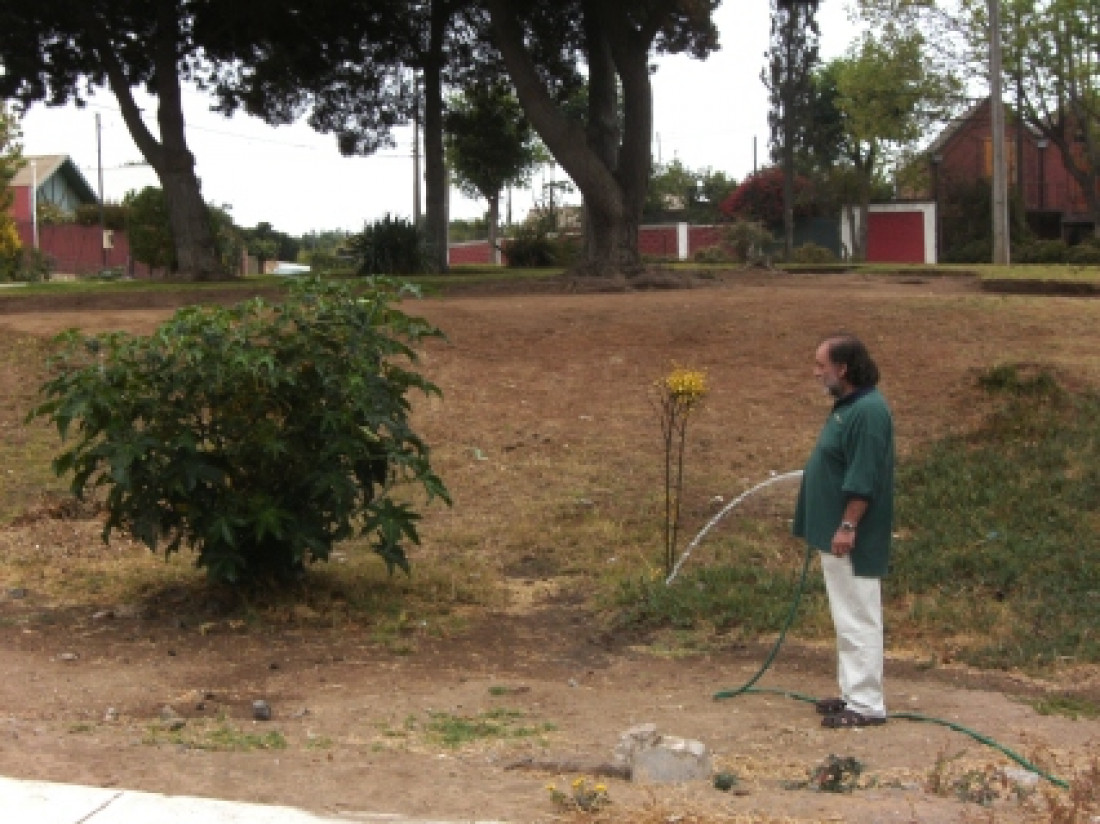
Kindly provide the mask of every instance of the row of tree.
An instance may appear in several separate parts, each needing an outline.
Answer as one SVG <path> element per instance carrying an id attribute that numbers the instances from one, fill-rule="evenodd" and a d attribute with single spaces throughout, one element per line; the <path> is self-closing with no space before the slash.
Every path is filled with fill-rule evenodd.
<path id="1" fill-rule="evenodd" d="M 425 132 L 426 230 L 438 269 L 446 268 L 446 138 L 449 128 L 452 154 L 498 161 L 487 177 L 484 162 L 474 159 L 459 177 L 497 208 L 501 187 L 523 178 L 541 143 L 582 193 L 585 211 L 584 271 L 638 271 L 637 228 L 647 210 L 651 173 L 652 103 L 649 63 L 654 53 L 675 52 L 704 57 L 719 45 L 712 15 L 719 0 L 370 0 L 319 0 L 260 5 L 252 0 L 88 0 L 74 8 L 67 0 L 10 0 L 0 7 L 0 95 L 24 105 L 78 103 L 92 86 L 111 89 L 138 148 L 159 177 L 167 202 L 177 262 L 183 271 L 200 280 L 223 275 L 184 129 L 182 90 L 188 82 L 209 93 L 215 107 L 228 115 L 240 109 L 276 125 L 304 117 L 319 131 L 334 134 L 343 153 L 368 153 L 392 142 L 392 128 L 419 117 Z M 989 0 L 857 0 L 868 31 L 841 59 L 819 64 L 815 15 L 819 0 L 773 0 L 773 29 L 764 78 L 771 94 L 772 155 L 785 171 L 785 222 L 793 220 L 793 179 L 798 172 L 827 177 L 862 204 L 934 124 L 952 116 L 974 92 L 956 78 L 983 78 L 989 38 L 984 12 Z M 1018 115 L 1058 148 L 1100 217 L 1100 107 L 1096 73 L 1100 0 L 997 0 L 1005 6 L 1006 75 L 1016 93 Z M 144 119 L 133 94 L 141 87 L 157 98 L 156 118 Z M 448 115 L 447 90 L 467 90 Z M 504 117 L 513 129 L 486 130 L 486 111 L 498 125 Z M 508 137 L 509 153 L 488 138 Z"/>
<path id="2" fill-rule="evenodd" d="M 762 77 L 769 90 L 772 159 L 783 169 L 783 208 L 786 244 L 790 252 L 798 175 L 813 177 L 818 195 L 830 190 L 844 202 L 859 204 L 864 215 L 873 193 L 889 185 L 890 172 L 916 172 L 923 164 L 911 164 L 919 143 L 977 99 L 988 95 L 990 42 L 989 3 L 998 2 L 1002 10 L 1003 73 L 1019 129 L 1030 129 L 1057 149 L 1065 166 L 1085 194 L 1096 235 L 1100 237 L 1100 37 L 1100 0 L 860 0 L 855 4 L 866 25 L 864 35 L 841 57 L 823 64 L 819 59 L 816 14 L 820 0 L 772 0 L 773 20 L 768 62 Z M 857 257 L 865 253 L 867 219 L 861 219 L 853 235 Z"/>
<path id="3" fill-rule="evenodd" d="M 580 189 L 586 205 L 586 269 L 638 270 L 637 229 L 644 205 L 651 160 L 652 108 L 649 59 L 654 50 L 705 55 L 718 45 L 711 14 L 718 0 L 621 0 L 615 4 L 580 0 L 317 0 L 272 4 L 241 0 L 89 0 L 74 6 L 66 0 L 9 0 L 0 9 L 0 95 L 24 105 L 80 102 L 90 87 L 107 87 L 114 94 L 133 140 L 158 177 L 166 197 L 179 267 L 197 280 L 223 276 L 187 139 L 181 101 L 185 83 L 209 92 L 215 107 L 227 114 L 241 109 L 275 125 L 306 117 L 315 129 L 334 134 L 343 153 L 367 153 L 391 142 L 393 127 L 422 116 L 425 139 L 426 229 L 442 269 L 445 264 L 444 90 L 508 81 L 542 143 Z M 155 120 L 146 121 L 133 95 L 141 87 L 157 99 Z"/>

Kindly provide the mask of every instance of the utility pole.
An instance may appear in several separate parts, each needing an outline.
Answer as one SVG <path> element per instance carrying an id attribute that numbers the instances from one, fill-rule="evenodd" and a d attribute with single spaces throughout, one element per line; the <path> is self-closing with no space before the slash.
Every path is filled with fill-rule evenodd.
<path id="1" fill-rule="evenodd" d="M 1000 0 L 988 0 L 990 53 L 990 96 L 992 136 L 992 219 L 993 241 L 992 260 L 994 264 L 1007 265 L 1010 261 L 1010 244 L 1008 218 L 1007 175 L 1005 145 L 1005 123 L 1002 96 L 1002 76 Z"/>
<path id="2" fill-rule="evenodd" d="M 413 225 L 419 229 L 421 222 L 420 143 L 420 116 L 419 83 L 418 76 L 414 74 L 413 92 L 414 96 L 413 125 L 413 216 Z"/>
<path id="3" fill-rule="evenodd" d="M 103 182 L 103 173 L 101 139 L 101 119 L 98 111 L 95 116 L 97 154 L 98 190 L 102 267 L 106 270 L 108 262 L 108 252 L 105 219 Z"/>

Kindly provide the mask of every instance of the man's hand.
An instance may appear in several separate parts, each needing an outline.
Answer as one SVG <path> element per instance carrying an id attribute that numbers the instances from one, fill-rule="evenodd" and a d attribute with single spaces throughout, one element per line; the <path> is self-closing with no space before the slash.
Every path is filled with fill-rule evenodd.
<path id="1" fill-rule="evenodd" d="M 856 533 L 854 529 L 850 529 L 838 528 L 832 539 L 831 546 L 832 554 L 837 557 L 844 557 L 850 554 L 854 548 L 856 537 Z"/>

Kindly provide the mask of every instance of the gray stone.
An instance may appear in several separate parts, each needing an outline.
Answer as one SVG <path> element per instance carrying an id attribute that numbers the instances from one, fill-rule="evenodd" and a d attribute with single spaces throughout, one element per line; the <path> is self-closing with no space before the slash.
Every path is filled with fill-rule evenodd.
<path id="1" fill-rule="evenodd" d="M 181 716 L 171 705 L 165 705 L 160 712 L 160 726 L 162 730 L 175 732 L 186 726 L 186 719 Z"/>
<path id="2" fill-rule="evenodd" d="M 617 766 L 628 767 L 633 781 L 649 783 L 674 783 L 709 779 L 712 771 L 710 755 L 705 745 L 701 741 L 659 734 L 655 724 L 645 723 L 631 728 L 623 733 L 613 755 L 613 761 Z"/>
<path id="3" fill-rule="evenodd" d="M 270 720 L 272 716 L 272 710 L 269 704 L 263 700 L 255 700 L 252 704 L 253 718 L 256 720 Z"/>
<path id="4" fill-rule="evenodd" d="M 614 750 L 613 761 L 617 766 L 632 767 L 635 755 L 639 750 L 656 746 L 660 738 L 656 724 L 650 723 L 643 723 L 630 728 L 621 734 L 620 739 Z"/>
<path id="5" fill-rule="evenodd" d="M 671 736 L 661 736 L 658 744 L 654 747 L 643 749 L 635 753 L 632 772 L 632 780 L 636 782 L 649 783 L 669 783 L 684 782 L 709 779 L 712 771 L 710 756 L 706 747 L 701 741 Z"/>

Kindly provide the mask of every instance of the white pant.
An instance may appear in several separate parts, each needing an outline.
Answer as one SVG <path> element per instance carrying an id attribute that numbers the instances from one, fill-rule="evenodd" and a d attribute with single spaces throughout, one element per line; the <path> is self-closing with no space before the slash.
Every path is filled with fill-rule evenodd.
<path id="1" fill-rule="evenodd" d="M 824 552 L 820 554 L 832 620 L 836 631 L 840 696 L 851 710 L 867 716 L 886 717 L 883 686 L 883 626 L 880 579 L 854 576 L 850 557 L 839 558 Z"/>

